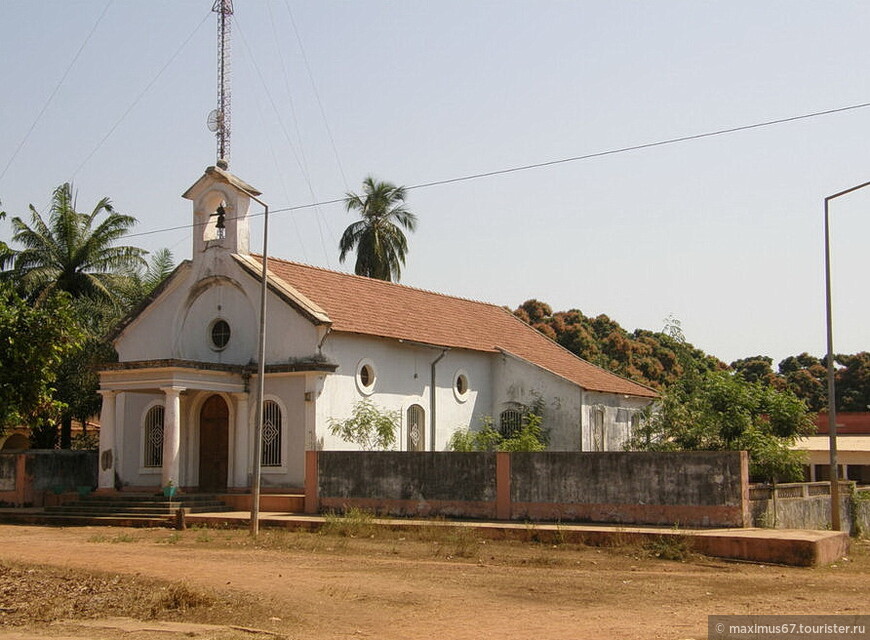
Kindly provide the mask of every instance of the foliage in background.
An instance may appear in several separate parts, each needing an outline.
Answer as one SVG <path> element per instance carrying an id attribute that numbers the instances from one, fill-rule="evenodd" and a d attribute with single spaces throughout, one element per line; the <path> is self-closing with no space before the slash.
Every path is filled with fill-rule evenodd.
<path id="1" fill-rule="evenodd" d="M 90 213 L 80 213 L 75 210 L 76 205 L 71 183 L 64 183 L 53 192 L 48 220 L 44 220 L 35 207 L 30 205 L 30 226 L 19 217 L 12 218 L 13 240 L 24 248 L 15 252 L 13 273 L 27 295 L 38 296 L 55 289 L 68 292 L 74 297 L 86 296 L 103 300 L 115 300 L 130 271 L 144 265 L 145 250 L 131 246 L 119 246 L 114 244 L 136 224 L 134 217 L 116 212 L 108 198 L 101 199 Z"/>
<path id="2" fill-rule="evenodd" d="M 588 317 L 578 310 L 554 312 L 546 303 L 531 299 L 512 311 L 515 315 L 575 354 L 592 363 L 661 391 L 677 381 L 684 375 L 729 369 L 748 382 L 756 382 L 777 390 L 788 389 L 804 401 L 810 410 L 817 412 L 825 409 L 827 402 L 826 359 L 803 353 L 783 359 L 774 371 L 772 358 L 760 355 L 739 359 L 728 365 L 685 342 L 679 322 L 670 317 L 663 331 L 657 332 L 641 329 L 629 332 L 605 315 Z M 867 411 L 870 404 L 870 352 L 861 352 L 852 355 L 835 354 L 836 407 L 840 411 Z"/>
<path id="3" fill-rule="evenodd" d="M 759 382 L 749 382 L 729 371 L 714 371 L 680 380 L 662 393 L 658 403 L 647 410 L 639 427 L 633 433 L 626 447 L 634 450 L 657 451 L 701 450 L 748 450 L 750 457 L 750 472 L 754 478 L 771 481 L 800 481 L 803 476 L 802 466 L 804 462 L 802 453 L 789 449 L 799 437 L 811 434 L 815 428 L 803 401 L 788 390 L 780 391 Z"/>
<path id="4" fill-rule="evenodd" d="M 5 267 L 0 279 L 15 287 L 17 295 L 39 308 L 50 308 L 58 292 L 65 294 L 65 320 L 68 330 L 77 334 L 80 339 L 67 343 L 62 356 L 54 361 L 48 393 L 53 411 L 40 411 L 43 416 L 37 423 L 21 422 L 31 427 L 31 440 L 36 447 L 51 448 L 59 442 L 61 448 L 72 448 L 71 427 L 74 419 L 83 423 L 100 411 L 101 399 L 96 392 L 99 386 L 98 369 L 102 364 L 116 360 L 117 355 L 105 336 L 124 316 L 143 301 L 172 270 L 172 254 L 167 250 L 159 250 L 148 263 L 143 259 L 148 251 L 132 246 L 118 246 L 117 242 L 136 224 L 133 217 L 117 213 L 107 198 L 101 199 L 89 214 L 76 212 L 72 186 L 65 183 L 54 190 L 47 221 L 30 205 L 30 225 L 17 217 L 12 219 L 13 239 L 22 249 L 0 246 L 0 267 Z M 39 377 L 18 379 L 18 385 L 38 384 Z M 4 250 L 11 258 L 3 260 Z M 78 445 L 82 446 L 88 442 L 86 437 Z"/>
<path id="5" fill-rule="evenodd" d="M 542 427 L 543 418 L 533 413 L 525 412 L 522 417 L 520 428 L 507 435 L 495 427 L 492 417 L 486 416 L 482 418 L 480 428 L 476 430 L 468 429 L 461 429 L 454 432 L 448 444 L 450 450 L 459 452 L 482 451 L 542 451 L 546 449 L 546 440 L 544 431 Z"/>
<path id="6" fill-rule="evenodd" d="M 43 297 L 37 306 L 20 296 L 9 283 L 0 283 L 0 432 L 9 427 L 23 425 L 34 428 L 57 419 L 66 406 L 54 393 L 58 369 L 66 357 L 78 350 L 85 340 L 85 334 L 75 321 L 69 295 L 60 292 Z"/>
<path id="7" fill-rule="evenodd" d="M 370 176 L 363 181 L 363 194 L 347 193 L 345 201 L 346 211 L 358 211 L 361 219 L 347 227 L 342 236 L 339 245 L 340 253 L 339 260 L 343 263 L 348 253 L 355 249 L 357 256 L 354 270 L 357 275 L 388 281 L 399 281 L 408 249 L 407 240 L 402 229 L 412 232 L 416 229 L 417 217 L 405 206 L 406 188 L 386 182 L 381 182 Z"/>
<path id="8" fill-rule="evenodd" d="M 331 434 L 340 437 L 343 441 L 358 445 L 365 451 L 388 450 L 392 449 L 396 441 L 396 433 L 399 427 L 400 415 L 399 411 L 389 411 L 378 407 L 368 400 L 362 400 L 354 404 L 351 416 L 344 420 L 329 419 L 329 427 Z"/>
<path id="9" fill-rule="evenodd" d="M 578 356 L 594 364 L 656 389 L 661 389 L 674 382 L 689 368 L 704 371 L 722 369 L 727 366 L 717 359 L 690 345 L 682 346 L 678 338 L 665 332 L 656 332 L 640 329 L 630 333 L 604 314 L 591 318 L 576 309 L 554 313 L 548 304 L 532 299 L 525 302 L 512 313 Z M 678 354 L 681 350 L 689 356 L 681 362 Z M 669 326 L 679 329 L 678 324 Z"/>

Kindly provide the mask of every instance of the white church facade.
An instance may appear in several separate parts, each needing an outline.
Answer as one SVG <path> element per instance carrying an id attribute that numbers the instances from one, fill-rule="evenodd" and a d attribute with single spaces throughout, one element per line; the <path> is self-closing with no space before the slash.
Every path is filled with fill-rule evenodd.
<path id="1" fill-rule="evenodd" d="M 501 423 L 515 420 L 519 406 L 537 405 L 542 412 L 551 450 L 620 450 L 640 410 L 656 397 L 655 391 L 582 361 L 500 307 L 390 283 L 270 258 L 268 267 L 261 483 L 265 491 L 300 488 L 305 478 L 305 450 L 343 449 L 351 446 L 330 434 L 330 420 L 348 418 L 355 404 L 364 399 L 401 416 L 396 449 L 441 452 L 457 428 L 477 427 L 486 415 Z M 113 340 L 120 360 L 101 371 L 100 488 L 149 490 L 172 484 L 190 492 L 246 492 L 251 486 L 258 379 L 256 362 L 262 261 L 249 249 L 248 208 L 258 191 L 221 168 L 211 167 L 183 196 L 193 202 L 194 240 L 192 259 L 181 264 L 145 305 L 118 327 Z M 220 205 L 225 215 L 219 228 L 216 211 Z"/>

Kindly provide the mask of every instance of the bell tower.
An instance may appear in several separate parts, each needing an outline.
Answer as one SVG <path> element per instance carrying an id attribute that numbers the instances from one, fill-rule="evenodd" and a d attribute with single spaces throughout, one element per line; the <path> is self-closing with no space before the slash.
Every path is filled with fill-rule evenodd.
<path id="1" fill-rule="evenodd" d="M 217 166 L 211 166 L 206 169 L 204 175 L 184 193 L 183 197 L 193 202 L 193 253 L 192 257 L 195 263 L 208 249 L 219 248 L 227 252 L 247 255 L 249 252 L 249 224 L 248 213 L 250 202 L 250 196 L 259 196 L 261 192 L 230 173 L 219 162 Z"/>

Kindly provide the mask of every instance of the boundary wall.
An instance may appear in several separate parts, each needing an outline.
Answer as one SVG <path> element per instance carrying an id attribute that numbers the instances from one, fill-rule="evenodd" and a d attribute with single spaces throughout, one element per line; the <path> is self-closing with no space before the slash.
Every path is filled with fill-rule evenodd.
<path id="1" fill-rule="evenodd" d="M 515 520 L 531 520 L 704 527 L 741 527 L 750 525 L 747 452 L 686 452 L 660 453 L 638 452 L 472 452 L 377 452 L 307 451 L 306 456 L 305 512 L 314 513 L 364 508 L 383 515 Z"/>
<path id="2" fill-rule="evenodd" d="M 0 453 L 0 506 L 12 506 L 16 507 L 33 506 L 37 507 L 57 502 L 57 496 L 70 492 L 89 492 L 97 486 L 97 453 L 89 451 L 51 450 L 28 450 L 22 452 Z"/>

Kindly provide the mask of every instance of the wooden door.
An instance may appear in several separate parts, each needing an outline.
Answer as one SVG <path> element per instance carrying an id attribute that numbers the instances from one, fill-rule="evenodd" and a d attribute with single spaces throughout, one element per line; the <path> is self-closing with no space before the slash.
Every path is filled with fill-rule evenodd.
<path id="1" fill-rule="evenodd" d="M 229 410 L 225 401 L 219 395 L 213 395 L 203 404 L 200 414 L 199 488 L 200 492 L 213 493 L 225 492 L 227 488 L 228 462 L 228 426 Z"/>

